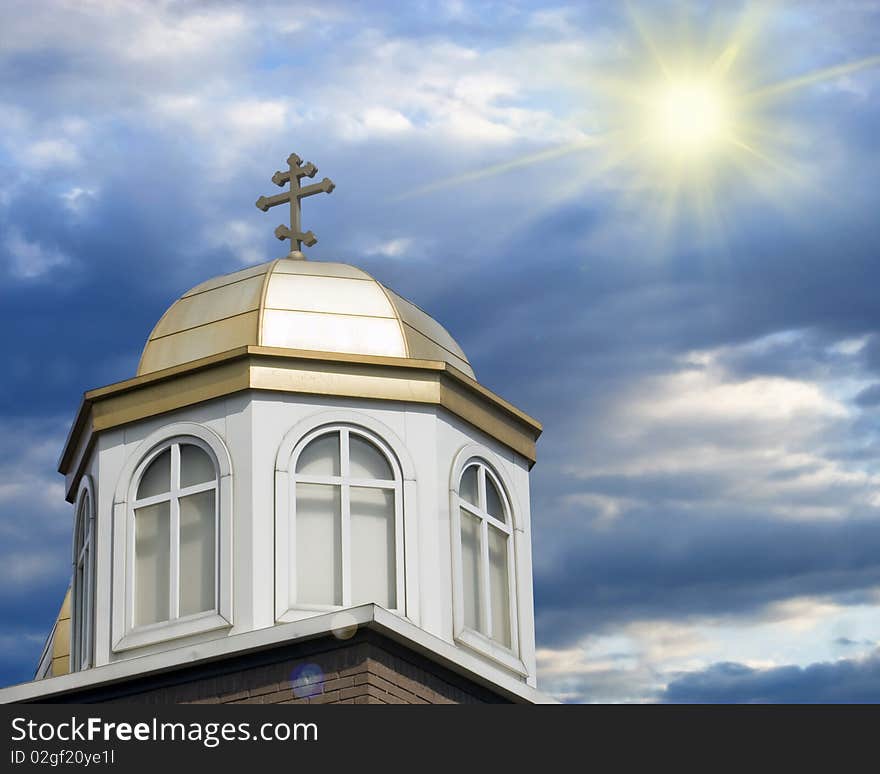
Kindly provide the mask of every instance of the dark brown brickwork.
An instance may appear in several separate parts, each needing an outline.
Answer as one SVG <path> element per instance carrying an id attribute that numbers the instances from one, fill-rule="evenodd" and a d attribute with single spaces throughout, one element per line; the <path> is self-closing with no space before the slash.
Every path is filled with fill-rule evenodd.
<path id="1" fill-rule="evenodd" d="M 288 704 L 417 704 L 508 703 L 506 699 L 473 682 L 374 632 L 362 630 L 349 640 L 339 641 L 332 637 L 284 646 L 254 655 L 233 657 L 209 666 L 186 668 L 160 675 L 140 678 L 104 688 L 68 694 L 57 700 L 64 702 L 131 702 L 157 704 L 177 703 Z"/>

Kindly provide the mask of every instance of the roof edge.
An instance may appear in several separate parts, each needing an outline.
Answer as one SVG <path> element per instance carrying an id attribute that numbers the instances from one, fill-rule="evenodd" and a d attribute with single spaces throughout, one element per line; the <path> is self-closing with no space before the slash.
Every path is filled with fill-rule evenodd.
<path id="1" fill-rule="evenodd" d="M 346 626 L 351 625 L 368 628 L 395 640 L 435 662 L 504 696 L 520 703 L 559 703 L 498 667 L 490 666 L 477 657 L 429 633 L 374 604 L 359 606 L 204 642 L 157 653 L 118 661 L 86 670 L 16 685 L 0 689 L 0 704 L 23 702 L 46 701 L 79 691 L 122 683 L 129 679 L 145 677 L 188 667 L 219 662 L 225 658 L 270 650 L 277 647 L 318 638 L 338 631 L 343 613 Z"/>

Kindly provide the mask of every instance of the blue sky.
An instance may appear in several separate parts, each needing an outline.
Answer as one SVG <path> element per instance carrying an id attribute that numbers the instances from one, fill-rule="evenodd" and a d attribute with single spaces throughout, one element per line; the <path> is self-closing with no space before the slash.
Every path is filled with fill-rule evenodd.
<path id="1" fill-rule="evenodd" d="M 463 345 L 481 381 L 545 424 L 532 479 L 539 685 L 565 701 L 880 701 L 880 223 L 880 65 L 880 4 L 873 2 L 618 2 L 248 3 L 10 0 L 0 6 L 0 306 L 6 363 L 0 402 L 0 685 L 29 678 L 68 581 L 72 514 L 54 464 L 83 391 L 131 376 L 150 327 L 176 297 L 204 278 L 278 256 L 275 222 L 252 205 L 293 149 L 338 184 L 332 195 L 305 202 L 305 224 L 321 238 L 312 256 L 358 264 L 441 320 Z M 648 131 L 631 98 L 670 62 L 708 71 L 721 58 L 737 140 L 671 166 L 667 154 L 639 141 Z"/>

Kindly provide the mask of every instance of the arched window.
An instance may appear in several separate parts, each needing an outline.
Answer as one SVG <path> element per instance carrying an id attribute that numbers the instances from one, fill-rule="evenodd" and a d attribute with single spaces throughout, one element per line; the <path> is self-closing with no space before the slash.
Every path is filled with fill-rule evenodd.
<path id="1" fill-rule="evenodd" d="M 112 650 L 118 652 L 232 626 L 233 619 L 232 578 L 232 528 L 233 480 L 232 461 L 222 437 L 212 429 L 196 422 L 180 421 L 161 427 L 146 437 L 123 464 L 113 502 L 112 559 Z"/>
<path id="2" fill-rule="evenodd" d="M 291 483 L 289 538 L 291 542 L 289 554 L 295 565 L 290 577 L 292 602 L 297 607 L 311 609 L 354 605 L 372 602 L 392 610 L 403 609 L 403 548 L 401 475 L 393 454 L 381 440 L 358 427 L 341 426 L 329 429 L 325 427 L 310 433 L 294 450 Z"/>
<path id="3" fill-rule="evenodd" d="M 78 671 L 92 666 L 93 646 L 94 562 L 95 564 L 93 492 L 89 478 L 85 477 L 76 503 L 73 550 L 73 567 L 70 656 L 71 660 L 71 671 Z"/>
<path id="4" fill-rule="evenodd" d="M 458 528 L 459 586 L 460 590 L 459 613 L 463 627 L 486 637 L 507 649 L 515 649 L 516 627 L 513 573 L 514 555 L 512 519 L 509 506 L 499 479 L 490 467 L 480 459 L 470 459 L 464 467 L 459 479 L 456 496 Z"/>
<path id="5" fill-rule="evenodd" d="M 215 611 L 218 605 L 217 582 L 219 472 L 211 449 L 199 439 L 184 437 L 165 442 L 148 455 L 136 471 L 131 510 L 132 523 L 131 622 L 133 627 L 147 626 Z"/>

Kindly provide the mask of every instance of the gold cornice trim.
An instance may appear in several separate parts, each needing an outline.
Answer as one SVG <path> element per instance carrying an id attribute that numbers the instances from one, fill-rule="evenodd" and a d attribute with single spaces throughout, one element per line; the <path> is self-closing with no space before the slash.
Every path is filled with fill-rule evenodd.
<path id="1" fill-rule="evenodd" d="M 96 433 L 188 406 L 250 389 L 313 395 L 345 397 L 427 404 L 440 406 L 522 455 L 533 465 L 535 461 L 535 443 L 542 430 L 541 424 L 446 362 L 392 357 L 315 352 L 253 346 L 244 346 L 226 352 L 89 391 L 85 395 L 59 462 L 59 471 L 67 476 L 69 498 L 79 476 L 74 455 L 83 432 Z"/>
<path id="2" fill-rule="evenodd" d="M 167 379 L 139 389 L 123 391 L 92 401 L 92 429 L 97 432 L 162 413 L 234 393 L 249 388 L 249 370 L 246 360 L 232 360 L 208 369 L 202 369 L 173 379 Z"/>

